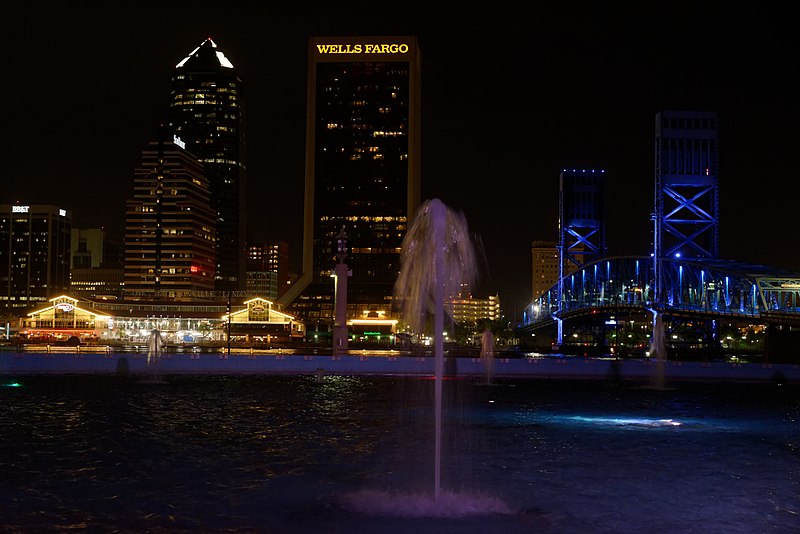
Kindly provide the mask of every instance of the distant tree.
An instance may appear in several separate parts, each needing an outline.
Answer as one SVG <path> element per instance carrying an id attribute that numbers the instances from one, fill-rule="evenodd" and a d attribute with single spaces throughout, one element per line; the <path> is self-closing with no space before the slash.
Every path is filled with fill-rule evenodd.
<path id="1" fill-rule="evenodd" d="M 471 321 L 463 321 L 459 323 L 454 323 L 453 328 L 453 341 L 463 345 L 469 345 L 473 344 L 473 338 L 477 330 L 476 323 Z"/>

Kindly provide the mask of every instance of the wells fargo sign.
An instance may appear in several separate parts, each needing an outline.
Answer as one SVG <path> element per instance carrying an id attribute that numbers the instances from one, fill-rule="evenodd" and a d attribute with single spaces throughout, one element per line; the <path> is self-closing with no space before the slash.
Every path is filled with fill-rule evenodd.
<path id="1" fill-rule="evenodd" d="M 405 54 L 409 52 L 409 45 L 404 43 L 384 43 L 380 44 L 370 43 L 359 43 L 355 44 L 317 44 L 316 46 L 318 53 L 323 54 Z"/>

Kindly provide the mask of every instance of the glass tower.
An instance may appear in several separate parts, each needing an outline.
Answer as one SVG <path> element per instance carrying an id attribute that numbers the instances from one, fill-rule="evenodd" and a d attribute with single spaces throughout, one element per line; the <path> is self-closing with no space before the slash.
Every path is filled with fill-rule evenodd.
<path id="1" fill-rule="evenodd" d="M 245 112 L 243 83 L 231 63 L 219 49 L 212 39 L 208 38 L 185 58 L 177 64 L 173 71 L 171 85 L 171 100 L 167 126 L 177 142 L 196 155 L 202 164 L 210 184 L 212 209 L 216 212 L 215 266 L 217 290 L 245 289 L 246 232 L 245 188 L 246 184 L 245 145 Z"/>
<path id="2" fill-rule="evenodd" d="M 329 324 L 333 317 L 334 284 L 331 278 L 336 261 L 335 237 L 343 231 L 348 239 L 347 264 L 351 273 L 348 282 L 348 318 L 380 311 L 391 315 L 393 286 L 399 272 L 401 245 L 407 225 L 419 203 L 420 159 L 420 56 L 415 37 L 365 37 L 311 38 L 309 50 L 305 211 L 303 274 L 281 301 L 292 304 L 293 311 L 311 323 Z"/>

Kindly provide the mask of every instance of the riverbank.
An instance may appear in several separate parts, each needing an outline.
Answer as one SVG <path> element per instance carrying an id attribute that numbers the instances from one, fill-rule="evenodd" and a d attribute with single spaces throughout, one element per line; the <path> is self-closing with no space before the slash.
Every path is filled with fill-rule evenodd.
<path id="1" fill-rule="evenodd" d="M 219 353 L 164 354 L 156 363 L 148 363 L 147 354 L 87 353 L 79 352 L 65 353 L 0 352 L 0 376 L 47 375 L 55 374 L 162 375 L 308 374 L 317 376 L 345 375 L 434 376 L 434 357 L 404 356 L 392 350 L 377 354 L 367 353 L 346 355 Z M 494 358 L 490 369 L 480 358 L 445 358 L 445 376 L 469 378 L 551 378 L 600 379 L 650 381 L 660 378 L 661 372 L 657 361 L 647 359 L 625 360 L 576 357 L 527 356 L 522 358 Z M 714 362 L 668 362 L 663 364 L 663 380 L 668 381 L 708 381 L 793 383 L 800 384 L 800 365 Z"/>

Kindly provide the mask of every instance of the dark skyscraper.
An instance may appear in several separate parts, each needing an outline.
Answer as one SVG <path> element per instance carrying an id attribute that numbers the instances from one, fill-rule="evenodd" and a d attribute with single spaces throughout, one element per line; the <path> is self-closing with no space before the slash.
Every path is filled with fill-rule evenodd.
<path id="1" fill-rule="evenodd" d="M 293 304 L 293 311 L 310 322 L 330 323 L 333 317 L 334 285 L 331 276 L 335 263 L 335 238 L 343 229 L 349 240 L 347 263 L 352 274 L 348 282 L 348 317 L 362 316 L 365 312 L 381 310 L 391 314 L 393 286 L 399 272 L 401 245 L 407 226 L 419 203 L 420 166 L 420 57 L 415 37 L 313 37 L 309 44 L 305 210 L 303 274 L 280 301 Z"/>
<path id="2" fill-rule="evenodd" d="M 209 37 L 176 66 L 172 76 L 168 126 L 177 143 L 185 143 L 185 148 L 196 155 L 202 164 L 211 189 L 211 205 L 216 214 L 216 290 L 245 289 L 246 232 L 245 192 L 246 180 L 245 151 L 245 112 L 243 83 L 231 63 Z"/>

